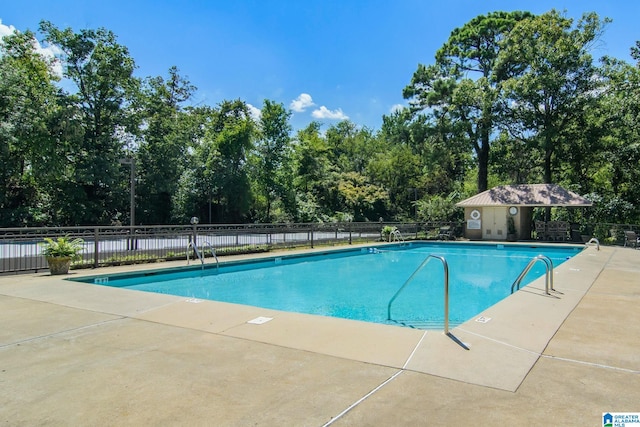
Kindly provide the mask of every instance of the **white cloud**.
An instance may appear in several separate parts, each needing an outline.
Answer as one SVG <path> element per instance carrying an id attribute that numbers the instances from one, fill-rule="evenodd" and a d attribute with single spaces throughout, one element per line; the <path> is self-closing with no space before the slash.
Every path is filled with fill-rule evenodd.
<path id="1" fill-rule="evenodd" d="M 56 60 L 56 55 L 61 53 L 61 51 L 57 46 L 51 45 L 43 47 L 38 40 L 34 40 L 34 47 L 36 52 L 41 55 L 48 60 L 52 62 L 52 69 L 53 73 L 59 77 L 62 77 L 63 72 L 62 65 L 59 60 Z M 3 24 L 0 18 L 0 39 L 6 36 L 12 35 L 17 31 L 15 27 Z"/>
<path id="2" fill-rule="evenodd" d="M 310 94 L 305 93 L 301 93 L 297 98 L 290 103 L 290 108 L 295 112 L 304 112 L 308 108 L 315 105 Z"/>
<path id="3" fill-rule="evenodd" d="M 256 122 L 260 120 L 261 116 L 261 110 L 251 104 L 247 103 L 247 106 L 249 110 L 249 114 L 252 118 Z"/>
<path id="4" fill-rule="evenodd" d="M 320 108 L 313 111 L 312 113 L 312 117 L 319 119 L 345 120 L 347 120 L 349 117 L 343 113 L 343 111 L 339 108 L 333 111 L 328 109 L 324 106 L 321 106 Z"/>
<path id="5" fill-rule="evenodd" d="M 404 105 L 400 104 L 393 104 L 389 111 L 391 113 L 395 113 L 401 111 L 405 108 L 406 108 Z"/>
<path id="6" fill-rule="evenodd" d="M 2 20 L 0 18 L 0 38 L 4 37 L 5 36 L 13 34 L 16 30 L 15 27 L 2 24 Z"/>
<path id="7" fill-rule="evenodd" d="M 62 53 L 60 49 L 56 46 L 51 45 L 49 46 L 43 47 L 36 41 L 36 51 L 40 54 L 45 58 L 52 61 L 52 67 L 51 67 L 53 74 L 57 75 L 58 77 L 62 77 L 63 73 L 63 68 L 61 60 L 56 59 L 56 55 Z"/>

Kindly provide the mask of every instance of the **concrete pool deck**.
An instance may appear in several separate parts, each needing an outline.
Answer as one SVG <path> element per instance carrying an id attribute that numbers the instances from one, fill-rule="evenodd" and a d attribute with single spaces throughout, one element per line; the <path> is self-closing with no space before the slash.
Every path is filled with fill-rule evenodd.
<path id="1" fill-rule="evenodd" d="M 640 250 L 617 247 L 590 247 L 554 270 L 555 293 L 544 295 L 544 281 L 540 279 L 453 330 L 451 338 L 440 331 L 426 331 L 278 311 L 72 282 L 43 273 L 0 277 L 0 421 L 5 425 L 302 425 L 306 426 L 417 425 L 437 424 L 450 425 L 602 425 L 602 412 L 640 412 Z M 136 270 L 155 269 L 186 264 L 185 262 L 73 271 L 72 277 Z M 274 319 L 262 324 L 246 323 L 261 316 Z"/>

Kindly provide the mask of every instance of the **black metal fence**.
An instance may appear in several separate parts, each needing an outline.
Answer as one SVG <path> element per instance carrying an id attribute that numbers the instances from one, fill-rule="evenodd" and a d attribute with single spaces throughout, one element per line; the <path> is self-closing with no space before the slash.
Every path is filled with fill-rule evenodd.
<path id="1" fill-rule="evenodd" d="M 398 223 L 347 222 L 341 223 L 202 225 L 193 225 L 97 227 L 33 227 L 0 229 L 0 273 L 47 270 L 48 266 L 42 252 L 41 244 L 45 237 L 56 238 L 62 236 L 84 239 L 81 260 L 74 262 L 73 268 L 92 267 L 183 259 L 192 254 L 188 244 L 194 240 L 199 248 L 213 247 L 218 255 L 264 252 L 278 248 L 298 248 L 325 245 L 381 241 L 384 226 L 395 227 L 404 239 L 437 238 L 439 229 L 443 226 L 449 226 L 454 233 L 462 234 L 462 224 L 440 223 Z"/>
<path id="2" fill-rule="evenodd" d="M 49 268 L 42 252 L 41 244 L 45 237 L 56 238 L 62 236 L 83 238 L 84 243 L 80 260 L 74 263 L 73 268 L 82 268 L 184 259 L 189 255 L 193 258 L 188 242 L 194 241 L 199 248 L 214 247 L 218 256 L 233 254 L 264 252 L 280 248 L 300 248 L 327 245 L 373 242 L 389 239 L 389 234 L 383 234 L 384 227 L 397 228 L 402 239 L 446 239 L 463 236 L 465 224 L 440 222 L 412 223 L 345 222 L 341 223 L 264 224 L 236 224 L 188 225 L 97 227 L 44 227 L 0 228 L 0 274 L 45 270 Z M 594 225 L 588 234 L 598 238 L 601 244 L 621 245 L 625 243 L 624 230 L 640 231 L 640 225 L 628 224 L 602 224 Z M 391 234 L 391 239 L 399 238 Z"/>

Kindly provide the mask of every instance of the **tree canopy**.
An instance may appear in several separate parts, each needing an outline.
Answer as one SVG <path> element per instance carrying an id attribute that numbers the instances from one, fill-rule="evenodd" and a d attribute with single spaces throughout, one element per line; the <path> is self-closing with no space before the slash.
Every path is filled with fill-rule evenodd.
<path id="1" fill-rule="evenodd" d="M 462 214 L 453 207 L 455 201 L 500 184 L 551 182 L 560 184 L 598 201 L 591 220 L 640 223 L 640 41 L 629 47 L 634 64 L 615 58 L 593 58 L 592 50 L 610 21 L 590 12 L 575 21 L 553 10 L 543 14 L 498 11 L 476 17 L 453 31 L 428 64 L 419 64 L 402 93 L 410 106 L 383 116 L 381 129 L 369 129 L 347 120 L 328 124 L 313 121 L 300 130 L 291 128 L 291 111 L 276 101 L 265 99 L 257 117 L 243 99 L 224 100 L 216 105 L 192 105 L 197 89 L 174 65 L 162 76 L 137 77 L 135 60 L 109 29 L 61 29 L 43 20 L 37 33 L 26 31 L 3 37 L 0 46 L 0 179 L 6 190 L 0 194 L 0 226 L 129 224 L 130 167 L 136 175 L 135 224 L 187 223 L 193 215 L 208 223 L 412 220 L 453 220 Z M 40 41 L 55 46 L 59 55 L 53 60 L 40 55 L 36 47 Z"/>

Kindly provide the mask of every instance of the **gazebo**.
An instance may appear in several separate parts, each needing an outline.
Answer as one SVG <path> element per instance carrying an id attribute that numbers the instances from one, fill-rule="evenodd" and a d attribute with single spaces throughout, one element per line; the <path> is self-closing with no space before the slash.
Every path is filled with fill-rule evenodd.
<path id="1" fill-rule="evenodd" d="M 456 206 L 465 208 L 465 237 L 474 240 L 507 240 L 508 238 L 526 240 L 531 238 L 533 209 L 537 207 L 581 207 L 592 206 L 592 202 L 575 193 L 555 184 L 522 184 L 516 185 L 498 186 L 457 203 Z M 509 224 L 512 220 L 513 230 L 509 230 Z M 516 236 L 507 236 L 515 231 Z"/>

